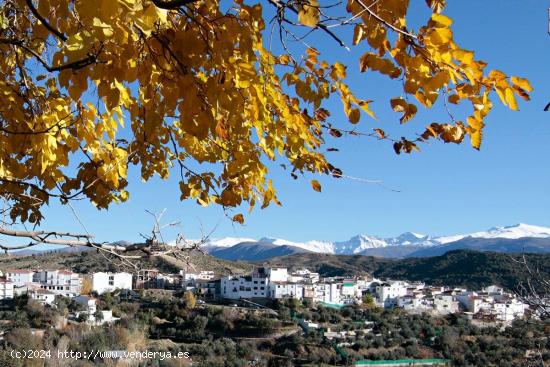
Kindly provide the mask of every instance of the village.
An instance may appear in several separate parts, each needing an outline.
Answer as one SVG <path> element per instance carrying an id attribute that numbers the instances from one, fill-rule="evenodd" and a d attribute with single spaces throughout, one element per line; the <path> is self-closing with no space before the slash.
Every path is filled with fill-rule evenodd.
<path id="1" fill-rule="evenodd" d="M 306 300 L 329 307 L 340 308 L 348 305 L 369 303 L 368 307 L 399 308 L 412 313 L 430 313 L 434 315 L 461 313 L 476 321 L 509 323 L 518 318 L 522 318 L 528 310 L 528 306 L 499 286 L 491 286 L 478 290 L 440 286 L 430 286 L 423 283 L 398 280 L 380 280 L 368 275 L 352 277 L 333 277 L 323 278 L 317 273 L 304 269 L 291 271 L 283 267 L 257 267 L 249 274 L 218 276 L 212 271 L 190 271 L 182 270 L 177 274 L 164 274 L 155 269 L 144 269 L 133 274 L 126 272 L 98 272 L 90 274 L 80 274 L 66 270 L 28 270 L 18 269 L 5 271 L 0 279 L 0 299 L 9 299 L 24 294 L 44 305 L 52 306 L 57 296 L 68 297 L 82 305 L 86 320 L 93 322 L 98 315 L 94 296 L 116 291 L 126 292 L 130 295 L 141 289 L 183 290 L 193 293 L 201 305 L 207 302 L 224 302 L 234 306 L 258 308 L 263 307 L 271 301 L 285 299 Z M 110 310 L 103 310 L 99 318 L 104 322 L 115 321 Z"/>

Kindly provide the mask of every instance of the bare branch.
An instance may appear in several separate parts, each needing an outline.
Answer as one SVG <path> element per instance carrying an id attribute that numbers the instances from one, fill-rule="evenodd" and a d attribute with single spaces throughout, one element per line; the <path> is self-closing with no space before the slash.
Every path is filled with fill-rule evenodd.
<path id="1" fill-rule="evenodd" d="M 0 43 L 13 45 L 19 47 L 31 55 L 49 72 L 53 72 L 60 71 L 68 69 L 76 70 L 81 69 L 96 62 L 98 57 L 102 50 L 103 44 L 96 53 L 91 53 L 87 56 L 81 59 L 57 66 L 52 66 L 37 52 L 23 43 L 23 41 L 15 39 L 5 38 L 0 38 Z"/>
<path id="2" fill-rule="evenodd" d="M 333 32 L 324 24 L 318 22 L 317 27 L 325 32 L 332 38 L 341 46 L 345 48 L 346 50 L 350 51 L 350 48 Z M 279 1 L 281 0 L 268 0 L 271 4 L 275 6 L 279 10 L 284 12 L 286 8 L 290 9 L 293 13 L 298 14 L 298 10 L 292 5 L 288 4 L 284 4 Z"/>
<path id="3" fill-rule="evenodd" d="M 61 32 L 53 27 L 45 18 L 41 16 L 36 8 L 32 2 L 32 0 L 26 0 L 26 3 L 35 17 L 53 34 L 62 41 L 67 41 L 67 37 Z"/>

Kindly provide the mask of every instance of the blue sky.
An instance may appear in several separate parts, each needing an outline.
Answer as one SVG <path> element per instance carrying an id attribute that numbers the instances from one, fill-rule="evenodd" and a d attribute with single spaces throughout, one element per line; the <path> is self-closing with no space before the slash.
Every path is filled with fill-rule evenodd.
<path id="1" fill-rule="evenodd" d="M 514 0 L 451 0 L 445 13 L 454 19 L 455 40 L 462 46 L 476 51 L 476 58 L 487 61 L 490 67 L 530 79 L 535 89 L 530 103 L 521 102 L 519 113 L 501 106 L 494 95 L 495 107 L 486 122 L 485 139 L 480 152 L 471 148 L 468 141 L 459 146 L 434 142 L 423 146 L 420 154 L 395 156 L 390 144 L 366 138 L 347 138 L 332 142 L 341 152 L 331 153 L 333 162 L 349 176 L 383 180 L 385 185 L 401 191 L 396 192 L 374 185 L 351 180 L 309 176 L 295 181 L 277 168 L 271 172 L 283 207 L 272 206 L 264 210 L 257 209 L 247 215 L 245 226 L 231 223 L 218 207 L 203 208 L 191 201 L 180 203 L 176 178 L 165 181 L 154 179 L 145 184 L 141 183 L 136 170 L 130 170 L 130 201 L 121 205 L 114 205 L 107 211 L 97 211 L 90 203 L 80 202 L 73 204 L 87 230 L 102 241 L 139 240 L 139 233 L 146 233 L 151 225 L 151 216 L 144 211 L 167 209 L 165 217 L 168 221 L 181 220 L 182 226 L 176 229 L 192 239 L 200 236 L 200 225 L 207 231 L 216 228 L 213 237 L 236 236 L 257 238 L 271 236 L 300 241 L 312 239 L 343 240 L 360 233 L 388 236 L 410 231 L 435 235 L 460 233 L 481 230 L 497 225 L 508 225 L 522 222 L 550 227 L 550 143 L 550 112 L 542 112 L 543 108 L 550 100 L 550 37 L 547 33 L 547 1 L 533 0 L 518 1 Z M 353 88 L 362 97 L 375 100 L 372 106 L 380 119 L 376 122 L 365 119 L 359 123 L 363 131 L 380 126 L 391 131 L 399 125 L 399 116 L 388 109 L 388 98 L 401 95 L 398 86 L 387 80 L 358 73 L 357 58 L 366 48 L 350 54 L 323 39 L 321 52 L 349 62 L 348 77 Z M 68 206 L 52 205 L 46 212 L 43 229 L 83 231 Z M 439 110 L 421 114 L 407 124 L 407 131 L 419 131 L 430 122 L 445 122 L 446 114 Z M 321 194 L 314 192 L 308 183 L 311 178 L 319 179 L 323 189 Z M 340 106 L 336 102 L 331 105 L 334 118 L 344 120 Z M 413 0 L 410 7 L 424 8 L 424 1 Z M 176 236 L 173 230 L 167 232 L 167 238 Z"/>

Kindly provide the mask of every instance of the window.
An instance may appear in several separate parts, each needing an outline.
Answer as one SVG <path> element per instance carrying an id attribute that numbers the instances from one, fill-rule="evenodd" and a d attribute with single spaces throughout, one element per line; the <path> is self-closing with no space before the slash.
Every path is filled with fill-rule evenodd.
<path id="1" fill-rule="evenodd" d="M 258 284 L 258 281 L 254 281 L 254 284 Z"/>
<path id="2" fill-rule="evenodd" d="M 252 288 L 255 290 L 256 290 L 259 288 L 257 287 Z"/>
<path id="3" fill-rule="evenodd" d="M 262 290 L 264 290 L 266 288 L 262 286 L 262 287 L 259 288 Z"/>

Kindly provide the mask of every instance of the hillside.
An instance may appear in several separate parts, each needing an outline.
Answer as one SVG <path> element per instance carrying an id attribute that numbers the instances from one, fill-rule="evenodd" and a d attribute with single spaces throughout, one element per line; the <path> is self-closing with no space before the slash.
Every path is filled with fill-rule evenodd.
<path id="1" fill-rule="evenodd" d="M 110 271 L 133 270 L 132 268 L 119 265 L 120 261 L 115 260 L 111 261 L 107 260 L 102 254 L 95 251 L 86 251 L 82 252 L 52 252 L 17 256 L 9 255 L 0 255 L 0 270 L 4 271 L 9 268 L 24 269 L 47 268 L 67 268 L 79 273 L 87 273 L 101 271 Z M 247 263 L 239 262 L 232 262 L 219 259 L 197 252 L 191 253 L 190 262 L 197 270 L 213 270 L 219 274 L 225 274 L 246 272 L 252 270 L 252 265 Z M 168 273 L 175 273 L 186 267 L 187 263 L 168 257 L 154 257 L 140 259 L 140 268 L 155 268 Z"/>
<path id="2" fill-rule="evenodd" d="M 499 284 L 511 290 L 515 289 L 519 283 L 526 280 L 527 275 L 522 266 L 512 260 L 519 255 L 513 255 L 465 250 L 455 250 L 440 256 L 425 258 L 414 258 L 398 260 L 385 259 L 368 256 L 354 255 L 298 254 L 271 259 L 263 264 L 278 266 L 286 266 L 295 268 L 304 267 L 317 271 L 324 276 L 351 275 L 369 273 L 382 278 L 406 279 L 413 281 L 423 281 L 429 284 L 463 286 L 474 289 L 493 284 Z M 536 267 L 537 266 L 546 277 L 550 277 L 550 254 L 526 254 L 527 260 Z"/>
<path id="3" fill-rule="evenodd" d="M 311 252 L 301 248 L 287 245 L 276 245 L 268 243 L 248 242 L 243 242 L 230 247 L 223 247 L 211 249 L 208 251 L 209 255 L 222 259 L 228 260 L 259 261 L 281 256 L 285 256 L 298 253 Z"/>
<path id="4" fill-rule="evenodd" d="M 413 281 L 423 281 L 429 284 L 463 286 L 474 289 L 493 284 L 499 284 L 511 290 L 515 289 L 519 283 L 526 280 L 526 273 L 521 265 L 513 261 L 513 255 L 465 250 L 457 250 L 435 257 L 402 259 L 398 260 L 359 255 L 335 255 L 312 253 L 300 253 L 273 258 L 267 261 L 258 261 L 254 263 L 223 260 L 197 252 L 191 254 L 191 262 L 197 270 L 212 270 L 219 274 L 246 273 L 252 270 L 253 266 L 263 265 L 296 268 L 305 267 L 318 272 L 323 276 L 354 275 L 368 273 L 380 278 L 406 279 Z M 87 251 L 78 253 L 57 252 L 22 256 L 0 256 L 0 270 L 11 268 L 27 269 L 32 268 L 68 268 L 80 273 L 87 273 L 97 271 L 118 271 L 126 269 L 107 260 L 100 254 L 94 251 Z M 143 258 L 141 264 L 141 268 L 156 268 L 164 272 L 174 273 L 185 267 L 186 263 L 170 258 Z M 538 266 L 541 271 L 546 277 L 550 277 L 550 254 L 527 254 L 526 258 L 534 267 Z"/>

